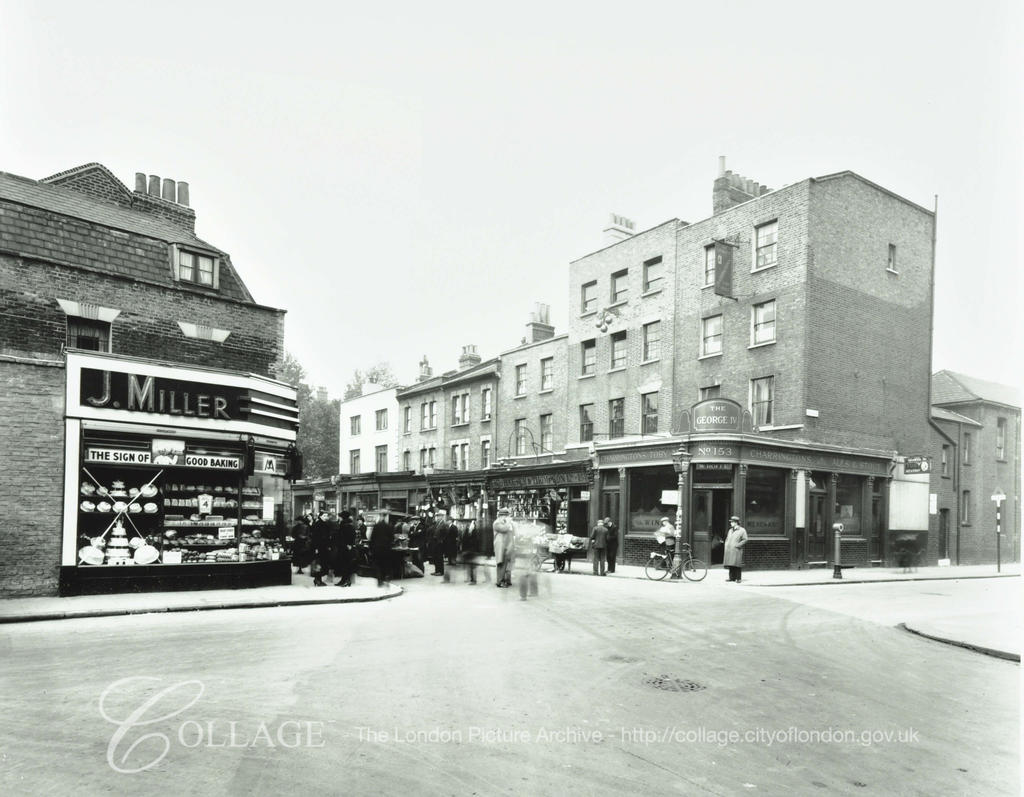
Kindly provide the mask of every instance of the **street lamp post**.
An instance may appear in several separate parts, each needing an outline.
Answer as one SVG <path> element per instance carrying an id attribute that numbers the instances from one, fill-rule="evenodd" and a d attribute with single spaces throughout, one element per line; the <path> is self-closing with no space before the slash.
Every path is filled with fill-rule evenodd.
<path id="1" fill-rule="evenodd" d="M 997 564 L 997 573 L 1001 572 L 1001 504 L 1006 499 L 1006 495 L 998 487 L 996 493 L 990 497 L 996 504 L 996 542 Z"/>
<path id="2" fill-rule="evenodd" d="M 686 480 L 692 455 L 681 444 L 680 448 L 672 456 L 673 467 L 677 474 L 677 508 L 675 525 L 676 529 L 675 554 L 678 562 L 681 553 L 683 526 L 684 497 L 686 486 Z"/>

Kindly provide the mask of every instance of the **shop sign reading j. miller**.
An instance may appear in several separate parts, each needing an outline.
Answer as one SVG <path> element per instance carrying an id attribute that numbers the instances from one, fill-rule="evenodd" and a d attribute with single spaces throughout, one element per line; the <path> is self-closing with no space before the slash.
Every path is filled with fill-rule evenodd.
<path id="1" fill-rule="evenodd" d="M 80 400 L 83 406 L 195 417 L 228 420 L 238 416 L 239 391 L 225 386 L 215 386 L 187 381 L 92 369 L 82 369 Z"/>

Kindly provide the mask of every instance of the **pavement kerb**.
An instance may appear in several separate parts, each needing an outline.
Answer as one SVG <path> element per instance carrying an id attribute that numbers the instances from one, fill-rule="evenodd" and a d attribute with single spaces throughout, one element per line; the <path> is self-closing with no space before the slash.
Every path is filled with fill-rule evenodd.
<path id="1" fill-rule="evenodd" d="M 924 632 L 905 623 L 901 623 L 896 627 L 921 637 L 942 643 L 960 647 L 991 656 L 1012 661 L 1020 662 L 1020 654 L 1001 650 Z"/>
<path id="2" fill-rule="evenodd" d="M 402 595 L 406 591 L 401 587 L 392 584 L 388 590 L 377 594 L 361 596 L 315 599 L 299 599 L 295 600 L 275 599 L 256 600 L 252 599 L 226 602 L 195 603 L 176 606 L 106 609 L 100 608 L 77 611 L 24 613 L 20 614 L 0 615 L 0 624 L 100 617 L 243 609 L 264 608 L 291 606 L 374 602 L 391 599 Z"/>

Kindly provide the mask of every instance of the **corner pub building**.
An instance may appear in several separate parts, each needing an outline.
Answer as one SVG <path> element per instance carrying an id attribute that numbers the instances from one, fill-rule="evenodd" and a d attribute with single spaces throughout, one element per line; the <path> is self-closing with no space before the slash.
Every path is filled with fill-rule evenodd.
<path id="1" fill-rule="evenodd" d="M 744 560 L 751 569 L 786 568 L 835 563 L 833 524 L 842 523 L 841 563 L 860 566 L 892 563 L 896 539 L 912 538 L 925 551 L 929 524 L 929 477 L 907 465 L 929 449 L 929 400 L 935 213 L 849 171 L 811 178 L 774 190 L 725 169 L 723 160 L 713 191 L 713 215 L 693 224 L 674 219 L 638 233 L 623 223 L 618 241 L 570 263 L 570 311 L 567 409 L 581 417 L 578 442 L 590 441 L 596 473 L 591 517 L 612 516 L 620 526 L 621 561 L 641 565 L 655 547 L 654 534 L 660 517 L 676 518 L 699 558 L 718 564 L 730 514 L 738 515 L 750 536 Z"/>
<path id="2" fill-rule="evenodd" d="M 102 165 L 93 163 L 38 180 L 0 172 L 0 451 L 0 596 L 125 592 L 290 583 L 290 567 L 279 536 L 287 479 L 299 457 L 295 447 L 298 413 L 295 389 L 273 378 L 283 351 L 283 311 L 256 303 L 225 252 L 197 237 L 187 183 L 138 174 L 133 192 Z"/>

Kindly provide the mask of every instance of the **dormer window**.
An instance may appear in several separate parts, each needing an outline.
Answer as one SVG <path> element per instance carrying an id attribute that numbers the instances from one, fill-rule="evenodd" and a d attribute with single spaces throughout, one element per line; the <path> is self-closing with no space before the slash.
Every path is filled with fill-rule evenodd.
<path id="1" fill-rule="evenodd" d="M 175 247 L 175 276 L 178 281 L 214 289 L 219 288 L 219 258 L 208 253 L 197 252 Z"/>

